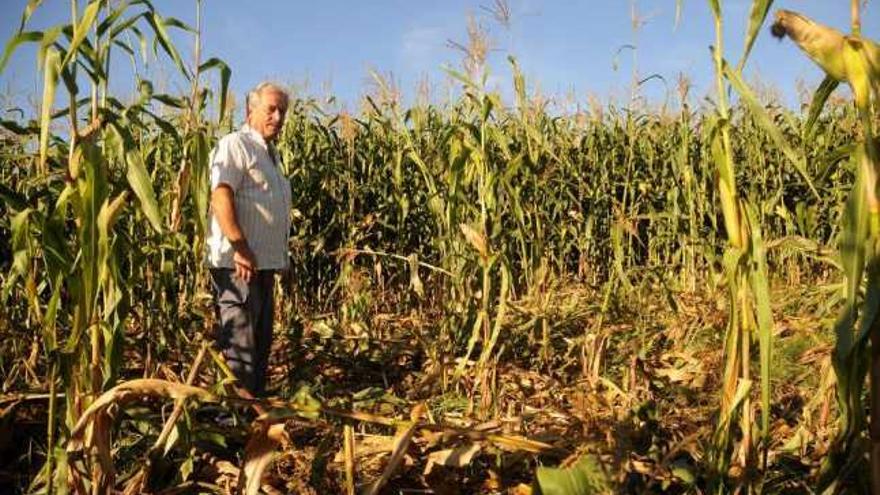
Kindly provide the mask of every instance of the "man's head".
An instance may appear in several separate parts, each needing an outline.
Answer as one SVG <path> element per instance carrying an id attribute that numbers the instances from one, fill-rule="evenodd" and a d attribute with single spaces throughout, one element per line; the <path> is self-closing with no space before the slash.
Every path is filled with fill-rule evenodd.
<path id="1" fill-rule="evenodd" d="M 267 141 L 273 141 L 280 132 L 283 125 L 288 105 L 289 98 L 285 90 L 279 86 L 269 82 L 262 82 L 247 94 L 247 123 Z"/>

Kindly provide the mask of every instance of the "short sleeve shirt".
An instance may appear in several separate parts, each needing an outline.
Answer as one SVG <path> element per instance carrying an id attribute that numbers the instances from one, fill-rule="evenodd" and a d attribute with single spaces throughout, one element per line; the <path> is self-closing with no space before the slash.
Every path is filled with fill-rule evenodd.
<path id="1" fill-rule="evenodd" d="M 236 216 L 240 227 L 255 257 L 258 270 L 276 270 L 288 268 L 288 238 L 290 226 L 291 195 L 290 184 L 271 155 L 267 143 L 259 133 L 246 125 L 241 129 L 222 138 L 210 155 L 210 172 L 211 192 L 221 184 L 225 184 L 233 191 Z M 207 264 L 213 268 L 234 268 L 233 250 L 228 238 L 222 232 L 218 221 L 212 210 L 208 212 Z"/>

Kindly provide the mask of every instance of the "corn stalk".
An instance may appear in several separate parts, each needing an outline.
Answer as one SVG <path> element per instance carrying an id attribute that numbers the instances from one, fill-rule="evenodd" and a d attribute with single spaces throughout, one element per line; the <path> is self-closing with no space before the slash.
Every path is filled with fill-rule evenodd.
<path id="1" fill-rule="evenodd" d="M 751 347 L 756 337 L 759 347 L 760 361 L 761 409 L 760 440 L 763 444 L 765 465 L 769 429 L 770 399 L 770 367 L 772 324 L 766 258 L 757 208 L 749 202 L 739 197 L 736 184 L 736 171 L 731 136 L 731 114 L 727 99 L 728 87 L 725 83 L 725 74 L 730 79 L 731 73 L 724 58 L 722 12 L 721 0 L 709 0 L 713 12 L 716 37 L 712 52 L 715 75 L 717 100 L 711 140 L 712 155 L 717 171 L 717 184 L 728 243 L 723 262 L 728 283 L 730 311 L 724 346 L 725 363 L 723 377 L 720 418 L 714 433 L 712 455 L 714 467 L 721 477 L 728 475 L 732 456 L 743 471 L 755 466 L 754 413 L 751 400 L 751 389 L 754 379 L 751 375 Z M 743 66 L 771 2 L 755 0 L 752 5 L 743 58 L 738 67 Z M 735 453 L 730 455 L 732 433 L 737 422 L 742 436 Z M 739 483 L 749 482 L 741 479 Z"/>

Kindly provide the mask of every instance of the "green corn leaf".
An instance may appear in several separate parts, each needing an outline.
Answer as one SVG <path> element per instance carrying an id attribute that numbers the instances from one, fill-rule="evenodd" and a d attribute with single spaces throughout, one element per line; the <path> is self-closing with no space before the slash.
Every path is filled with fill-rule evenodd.
<path id="1" fill-rule="evenodd" d="M 856 144 L 846 144 L 826 153 L 817 159 L 817 167 L 816 182 L 820 184 L 827 181 L 832 172 L 837 169 L 836 165 L 850 158 L 856 148 Z"/>
<path id="2" fill-rule="evenodd" d="M 5 207 L 15 211 L 21 211 L 27 208 L 28 203 L 26 197 L 17 191 L 14 190 L 2 183 L 0 183 L 0 201 Z"/>
<path id="3" fill-rule="evenodd" d="M 186 103 L 182 98 L 176 97 L 171 96 L 166 94 L 153 94 L 152 98 L 168 106 L 175 108 L 181 109 L 186 108 Z"/>
<path id="4" fill-rule="evenodd" d="M 134 49 L 125 42 L 120 40 L 113 40 L 113 44 L 121 49 L 128 54 L 130 58 L 134 61 L 135 59 L 135 53 Z"/>
<path id="5" fill-rule="evenodd" d="M 873 328 L 880 313 L 880 254 L 874 248 L 870 255 L 865 257 L 871 259 L 867 264 L 867 284 L 863 298 L 862 309 L 862 316 L 859 322 L 859 331 L 854 347 L 859 349 L 863 348 Z M 863 143 L 855 157 L 858 161 L 861 171 L 876 171 L 878 164 L 872 161 L 868 151 L 869 144 Z M 877 215 L 872 212 L 869 216 Z"/>
<path id="6" fill-rule="evenodd" d="M 23 43 L 32 42 L 38 42 L 42 40 L 44 36 L 43 31 L 33 31 L 29 32 L 21 32 L 12 37 L 5 47 L 2 57 L 0 60 L 0 73 L 2 73 L 9 59 L 17 47 Z"/>
<path id="7" fill-rule="evenodd" d="M 217 58 L 211 58 L 198 67 L 199 73 L 214 69 L 220 71 L 221 81 L 219 111 L 219 116 L 218 121 L 223 122 L 225 114 L 228 94 L 228 90 L 231 77 L 231 70 L 225 62 Z"/>
<path id="8" fill-rule="evenodd" d="M 461 72 L 455 70 L 450 67 L 444 67 L 444 71 L 448 74 L 454 79 L 459 81 L 466 87 L 475 90 L 479 88 L 468 76 Z"/>
<path id="9" fill-rule="evenodd" d="M 872 328 L 880 314 L 880 259 L 875 257 L 867 264 L 866 271 L 866 277 L 867 281 L 862 308 L 862 316 L 859 321 L 859 327 L 856 339 L 853 345 L 855 349 L 861 349 L 866 344 Z"/>
<path id="10" fill-rule="evenodd" d="M 68 106 L 56 111 L 51 114 L 50 119 L 54 120 L 62 117 L 69 116 L 70 107 Z M 81 98 L 75 102 L 75 106 L 81 106 L 88 103 L 90 100 L 90 98 Z"/>
<path id="11" fill-rule="evenodd" d="M 751 51 L 757 36 L 761 28 L 764 23 L 770 8 L 774 0 L 753 0 L 750 13 L 745 42 L 745 46 L 743 54 L 738 66 L 738 71 L 741 72 Z"/>
<path id="12" fill-rule="evenodd" d="M 156 198 L 151 177 L 147 171 L 139 150 L 130 133 L 119 121 L 112 121 L 111 127 L 115 132 L 118 142 L 120 156 L 124 156 L 127 166 L 127 172 L 126 177 L 133 191 L 140 201 L 143 212 L 153 227 L 158 232 L 162 232 L 162 218 Z"/>
<path id="13" fill-rule="evenodd" d="M 198 33 L 195 29 L 189 25 L 178 19 L 173 17 L 164 17 L 164 23 L 166 27 L 172 27 L 176 28 L 192 33 Z"/>
<path id="14" fill-rule="evenodd" d="M 130 3 L 131 6 L 140 5 L 142 5 L 146 7 L 150 13 L 155 12 L 155 8 L 153 4 L 148 0 L 132 0 Z"/>
<path id="15" fill-rule="evenodd" d="M 75 95 L 79 93 L 79 88 L 76 82 L 76 77 L 75 66 L 61 68 L 61 77 L 67 90 L 70 95 Z M 88 98 L 82 98 L 76 102 L 76 107 L 85 104 L 88 100 Z"/>
<path id="16" fill-rule="evenodd" d="M 74 257 L 71 253 L 65 234 L 65 224 L 69 202 L 75 190 L 73 183 L 68 183 L 60 193 L 55 203 L 54 211 L 44 218 L 42 229 L 42 242 L 43 258 L 50 281 L 60 277 L 65 277 L 72 271 Z"/>
<path id="17" fill-rule="evenodd" d="M 758 329 L 759 352 L 760 356 L 762 425 L 761 430 L 763 438 L 767 439 L 769 435 L 770 403 L 770 375 L 772 350 L 773 318 L 771 309 L 767 261 L 761 230 L 760 220 L 754 206 L 746 204 L 744 209 L 746 210 L 750 235 L 750 242 L 751 258 L 749 278 L 755 300 Z"/>
<path id="18" fill-rule="evenodd" d="M 130 27 L 130 32 L 135 34 L 138 39 L 143 64 L 148 64 L 149 56 L 148 43 L 145 35 L 135 26 Z"/>
<path id="19" fill-rule="evenodd" d="M 115 39 L 123 32 L 129 29 L 134 27 L 135 23 L 140 19 L 147 18 L 148 14 L 147 12 L 141 12 L 126 19 L 120 23 L 113 25 L 109 35 L 110 39 Z M 110 27 L 109 23 L 106 27 Z M 137 33 L 140 33 L 139 29 Z M 99 30 L 100 33 L 100 27 Z"/>
<path id="20" fill-rule="evenodd" d="M 53 27 L 44 31 L 43 37 L 40 41 L 37 54 L 38 66 L 42 67 L 45 62 L 46 53 L 50 47 L 54 47 L 61 54 L 62 58 L 66 57 L 67 51 L 58 41 L 59 36 L 63 33 L 67 33 L 65 29 L 61 27 Z"/>
<path id="21" fill-rule="evenodd" d="M 807 141 L 811 139 L 814 131 L 815 125 L 824 107 L 827 100 L 839 84 L 838 80 L 830 76 L 826 76 L 814 94 L 809 108 L 808 117 L 804 126 L 803 131 L 804 140 Z"/>
<path id="22" fill-rule="evenodd" d="M 45 352 L 50 353 L 56 349 L 57 345 L 56 331 L 57 313 L 61 294 L 61 290 L 63 286 L 63 278 L 59 276 L 53 281 L 52 288 L 52 294 L 46 308 L 43 321 L 42 330 L 44 340 Z"/>
<path id="23" fill-rule="evenodd" d="M 28 267 L 31 255 L 31 251 L 29 247 L 29 240 L 30 218 L 34 211 L 32 208 L 26 208 L 11 218 L 10 224 L 11 238 L 11 245 L 13 253 L 12 272 L 22 275 L 28 271 Z"/>
<path id="24" fill-rule="evenodd" d="M 177 67 L 182 75 L 189 81 L 190 75 L 183 62 L 178 52 L 170 38 L 167 31 L 165 21 L 159 14 L 153 12 L 146 17 L 150 25 L 153 28 L 156 42 L 162 47 L 166 54 L 170 57 Z"/>
<path id="25" fill-rule="evenodd" d="M 508 295 L 510 283 L 510 275 L 509 270 L 505 264 L 501 263 L 500 269 L 501 275 L 501 280 L 496 313 L 494 319 L 492 331 L 490 335 L 489 342 L 485 344 L 481 354 L 479 367 L 486 365 L 491 357 L 491 354 L 497 342 L 497 340 L 505 323 L 508 300 Z"/>
<path id="26" fill-rule="evenodd" d="M 167 120 L 160 117 L 154 113 L 150 111 L 145 108 L 141 107 L 140 111 L 146 115 L 150 116 L 157 126 L 164 132 L 169 136 L 175 139 L 175 140 L 180 138 L 177 128 L 172 123 Z"/>
<path id="27" fill-rule="evenodd" d="M 22 15 L 19 28 L 18 30 L 19 32 L 23 31 L 26 24 L 34 12 L 40 5 L 42 2 L 42 0 L 29 0 Z"/>
<path id="28" fill-rule="evenodd" d="M 804 158 L 794 151 L 752 91 L 741 77 L 738 71 L 732 69 L 725 61 L 722 66 L 725 76 L 740 96 L 761 127 L 765 130 L 771 139 L 793 165 L 803 178 L 817 199 L 821 199 L 806 169 Z"/>
<path id="29" fill-rule="evenodd" d="M 0 119 L 0 127 L 1 127 L 12 133 L 20 136 L 31 135 L 39 135 L 40 128 L 32 121 L 26 126 L 21 126 L 17 121 Z"/>
<path id="30" fill-rule="evenodd" d="M 100 0 L 92 0 L 87 6 L 75 27 L 72 39 L 68 48 L 66 56 L 61 66 L 67 66 L 77 56 L 80 44 L 85 40 L 97 18 L 101 6 L 103 2 Z"/>
<path id="31" fill-rule="evenodd" d="M 194 142 L 191 153 L 193 168 L 193 178 L 192 193 L 196 207 L 199 231 L 204 236 L 208 230 L 207 217 L 209 206 L 210 191 L 209 168 L 209 158 L 210 150 L 209 137 L 206 132 L 197 132 L 193 137 Z"/>
<path id="32" fill-rule="evenodd" d="M 125 3 L 121 3 L 120 6 L 112 10 L 98 25 L 96 29 L 96 32 L 99 37 L 103 37 L 109 29 L 112 34 L 118 32 L 114 26 L 116 22 L 125 12 L 130 7 Z M 115 40 L 115 35 L 111 34 L 109 37 L 110 40 Z"/>
<path id="33" fill-rule="evenodd" d="M 838 360 L 845 361 L 853 350 L 853 336 L 858 314 L 858 302 L 861 285 L 864 273 L 866 253 L 865 244 L 868 237 L 869 225 L 869 209 L 865 192 L 864 175 L 861 164 L 864 157 L 864 147 L 858 147 L 850 159 L 857 171 L 856 180 L 850 192 L 842 217 L 842 226 L 839 244 L 841 262 L 844 268 L 846 302 L 835 325 L 836 336 L 836 352 Z"/>
<path id="34" fill-rule="evenodd" d="M 39 149 L 40 157 L 39 161 L 41 169 L 45 168 L 48 153 L 49 133 L 49 126 L 51 121 L 52 109 L 55 97 L 60 68 L 60 54 L 54 49 L 50 48 L 47 54 L 44 69 L 44 81 L 43 96 L 41 104 L 40 139 L 40 144 Z"/>
<path id="35" fill-rule="evenodd" d="M 537 485 L 542 495 L 586 495 L 610 493 L 612 489 L 610 478 L 596 458 L 590 455 L 585 455 L 573 466 L 569 468 L 556 468 L 538 467 L 536 475 Z"/>
<path id="36" fill-rule="evenodd" d="M 146 12 L 142 12 L 133 16 L 118 24 L 114 25 L 110 33 L 109 38 L 113 40 L 115 44 L 124 43 L 119 38 L 121 33 L 134 34 L 138 41 L 141 54 L 142 63 L 147 64 L 148 56 L 147 41 L 141 30 L 134 24 L 142 18 L 146 18 L 148 14 Z M 124 42 L 125 49 L 134 59 L 133 49 L 129 43 Z"/>

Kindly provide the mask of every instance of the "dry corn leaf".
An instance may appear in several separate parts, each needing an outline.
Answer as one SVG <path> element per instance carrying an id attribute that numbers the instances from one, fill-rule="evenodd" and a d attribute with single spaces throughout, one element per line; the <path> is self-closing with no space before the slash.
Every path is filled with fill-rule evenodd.
<path id="1" fill-rule="evenodd" d="M 244 477 L 239 482 L 240 487 L 244 481 L 244 494 L 249 495 L 255 495 L 259 492 L 263 473 L 272 461 L 278 445 L 290 442 L 283 423 L 269 424 L 261 422 L 256 427 L 245 448 L 244 466 L 242 470 Z"/>
<path id="2" fill-rule="evenodd" d="M 346 495 L 354 495 L 355 491 L 355 479 L 354 475 L 355 471 L 355 445 L 353 428 L 351 424 L 345 424 L 343 434 L 343 451 L 345 475 L 345 483 Z"/>
<path id="3" fill-rule="evenodd" d="M 455 448 L 432 452 L 427 458 L 427 463 L 424 471 L 424 475 L 429 475 L 435 465 L 440 465 L 459 468 L 469 465 L 475 456 L 481 449 L 480 443 L 472 443 L 467 445 L 461 446 Z"/>
<path id="4" fill-rule="evenodd" d="M 394 451 L 395 439 L 393 436 L 372 435 L 368 435 L 360 439 L 355 441 L 354 450 L 356 458 L 372 456 L 378 454 L 385 454 Z M 341 463 L 345 461 L 345 455 L 342 449 L 335 454 L 333 461 L 336 463 Z"/>
<path id="5" fill-rule="evenodd" d="M 512 451 L 523 451 L 535 453 L 540 453 L 555 450 L 553 446 L 545 443 L 533 440 L 517 435 L 488 435 L 486 439 L 501 449 Z"/>
<path id="6" fill-rule="evenodd" d="M 68 452 L 82 449 L 83 435 L 87 426 L 93 423 L 93 417 L 105 411 L 108 406 L 115 404 L 120 405 L 135 399 L 145 397 L 156 397 L 176 399 L 196 398 L 206 401 L 216 400 L 214 395 L 200 388 L 158 379 L 138 379 L 121 383 L 104 393 L 88 407 L 72 430 L 67 448 Z"/>
<path id="7" fill-rule="evenodd" d="M 469 225 L 462 223 L 460 225 L 460 229 L 469 243 L 477 250 L 480 256 L 484 259 L 488 258 L 488 251 L 487 242 L 485 236 L 477 231 Z"/>
<path id="8" fill-rule="evenodd" d="M 401 462 L 411 442 L 416 427 L 413 425 L 399 432 L 395 437 L 395 448 L 381 477 L 370 486 L 367 492 L 368 495 L 376 495 L 381 489 L 391 478 L 394 473 Z"/>
<path id="9" fill-rule="evenodd" d="M 510 489 L 509 494 L 512 495 L 532 495 L 533 491 L 531 486 L 521 483 L 520 484 Z"/>

